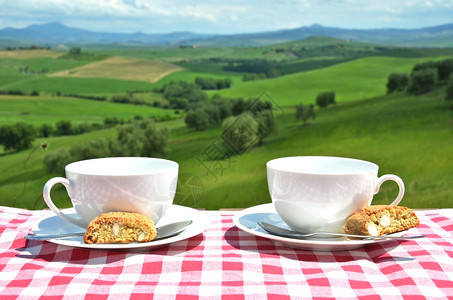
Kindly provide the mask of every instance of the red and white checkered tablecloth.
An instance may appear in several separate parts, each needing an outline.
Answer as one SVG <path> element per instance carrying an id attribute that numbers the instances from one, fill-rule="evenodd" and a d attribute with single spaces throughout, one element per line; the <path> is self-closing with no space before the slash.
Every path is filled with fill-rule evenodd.
<path id="1" fill-rule="evenodd" d="M 50 211 L 31 211 L 5 207 L 0 207 L 0 299 L 70 298 L 117 299 L 130 298 L 153 299 L 264 299 L 276 297 L 283 299 L 328 298 L 354 299 L 363 297 L 367 299 L 396 298 L 417 299 L 421 298 L 440 299 L 453 299 L 453 209 L 418 211 L 421 226 L 409 231 L 414 234 L 426 234 L 427 238 L 402 242 L 377 243 L 355 250 L 335 252 L 323 252 L 294 249 L 275 245 L 272 241 L 251 235 L 234 226 L 232 220 L 234 212 L 206 211 L 214 220 L 203 234 L 153 250 L 140 253 L 73 248 L 48 242 L 28 241 L 22 237 L 30 231 L 32 223 L 49 215 Z"/>

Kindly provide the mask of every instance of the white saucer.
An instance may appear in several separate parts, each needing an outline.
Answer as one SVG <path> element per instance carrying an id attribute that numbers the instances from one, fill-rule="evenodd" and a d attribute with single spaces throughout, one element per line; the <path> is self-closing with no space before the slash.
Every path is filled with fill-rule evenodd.
<path id="1" fill-rule="evenodd" d="M 194 222 L 186 228 L 183 232 L 176 236 L 160 240 L 143 243 L 113 244 L 85 244 L 81 236 L 62 239 L 52 239 L 47 241 L 57 244 L 67 246 L 93 249 L 128 250 L 134 249 L 143 250 L 152 250 L 163 246 L 190 238 L 204 232 L 210 224 L 211 220 L 209 216 L 195 209 L 183 206 L 173 205 L 167 211 L 165 215 L 161 218 L 156 226 L 161 226 L 169 223 L 186 220 L 191 220 Z M 60 233 L 83 232 L 83 229 L 68 222 L 55 215 L 43 219 L 33 227 L 33 232 L 42 234 L 49 233 Z M 74 208 L 61 210 L 66 214 L 68 214 L 73 217 L 77 218 Z"/>
<path id="2" fill-rule="evenodd" d="M 256 222 L 266 219 L 265 221 L 277 226 L 288 227 L 277 214 L 272 203 L 266 204 L 255 206 L 245 209 L 236 213 L 233 219 L 235 225 L 242 230 L 251 234 L 272 240 L 277 244 L 294 248 L 307 250 L 328 251 L 337 251 L 357 249 L 367 245 L 392 241 L 397 242 L 394 240 L 351 240 L 344 238 L 305 239 L 301 240 L 297 239 L 282 237 L 270 234 L 263 230 Z M 402 235 L 402 233 L 397 234 Z"/>

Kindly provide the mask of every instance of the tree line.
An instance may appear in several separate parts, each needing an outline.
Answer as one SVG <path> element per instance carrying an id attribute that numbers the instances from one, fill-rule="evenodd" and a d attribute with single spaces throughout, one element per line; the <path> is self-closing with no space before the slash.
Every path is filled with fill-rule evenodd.
<path id="1" fill-rule="evenodd" d="M 168 128 L 157 129 L 155 120 L 150 119 L 145 119 L 141 120 L 136 120 L 131 123 L 117 126 L 117 137 L 113 139 L 101 138 L 73 145 L 70 149 L 62 149 L 57 152 L 49 152 L 44 158 L 44 163 L 48 172 L 58 172 L 62 174 L 66 165 L 69 163 L 80 160 L 104 157 L 125 156 L 134 156 L 161 157 L 169 153 L 169 149 L 167 145 L 170 133 Z"/>
<path id="2" fill-rule="evenodd" d="M 284 74 L 283 65 L 281 62 L 277 61 L 262 59 L 234 59 L 236 60 L 229 59 L 227 65 L 222 67 L 223 70 L 228 71 L 236 72 L 245 73 L 243 80 L 249 78 L 246 76 L 252 76 L 249 74 L 254 74 L 260 77 L 264 78 L 272 78 L 280 76 Z"/>
<path id="3" fill-rule="evenodd" d="M 447 59 L 439 61 L 429 61 L 417 64 L 413 67 L 410 74 L 404 73 L 393 73 L 388 76 L 386 87 L 387 87 L 387 93 L 391 93 L 399 91 L 405 91 L 409 94 L 418 95 L 427 93 L 433 90 L 436 86 L 443 85 L 447 85 L 447 89 L 446 100 L 451 101 L 453 98 L 453 59 Z"/>
<path id="4" fill-rule="evenodd" d="M 28 47 L 22 46 L 19 47 L 15 46 L 7 46 L 6 49 L 7 51 L 24 50 L 42 50 L 40 49 L 50 50 L 51 48 L 51 46 L 49 45 L 42 46 L 38 45 L 32 45 Z"/>
<path id="5" fill-rule="evenodd" d="M 232 81 L 230 78 L 220 79 L 196 77 L 193 83 L 181 80 L 179 81 L 171 81 L 159 88 L 155 88 L 153 92 L 162 93 L 164 98 L 169 102 L 169 109 L 185 109 L 194 103 L 207 101 L 209 97 L 203 90 L 212 90 L 228 88 L 232 86 Z"/>
<path id="6" fill-rule="evenodd" d="M 232 82 L 231 78 L 219 79 L 210 78 L 196 77 L 195 80 L 195 84 L 197 84 L 203 90 L 219 90 L 223 89 L 230 88 L 232 84 Z"/>
<path id="7" fill-rule="evenodd" d="M 0 95 L 5 95 L 22 96 L 39 96 L 39 92 L 35 90 L 27 91 L 25 91 L 14 89 L 10 90 L 0 90 Z"/>
<path id="8" fill-rule="evenodd" d="M 221 126 L 222 130 L 221 136 L 227 150 L 234 154 L 242 153 L 254 147 L 263 143 L 264 138 L 276 131 L 277 127 L 273 113 L 272 103 L 268 101 L 261 101 L 258 97 L 246 99 L 240 98 L 224 99 L 216 93 L 211 100 L 204 96 L 197 97 L 181 89 L 181 97 L 188 94 L 193 98 L 186 99 L 185 116 L 184 120 L 188 128 L 197 131 L 205 130 L 212 127 Z M 70 121 L 62 120 L 55 124 L 55 128 L 47 124 L 42 125 L 39 132 L 34 131 L 29 125 L 28 127 L 31 134 L 22 140 L 31 140 L 38 135 L 45 137 L 52 135 L 68 135 L 84 133 L 94 129 L 117 126 L 119 133 L 124 132 L 125 123 L 136 123 L 142 120 L 141 116 L 136 116 L 133 121 L 126 122 L 115 117 L 104 118 L 104 125 L 98 124 L 92 127 L 85 123 L 74 126 Z M 113 153 L 120 154 L 113 145 L 111 141 L 90 141 L 86 147 L 100 149 L 95 151 L 91 150 L 75 148 L 81 153 L 99 153 L 103 154 Z M 302 121 L 305 126 L 310 118 L 315 118 L 314 105 L 305 106 L 301 104 L 296 107 L 296 119 Z M 320 108 L 324 108 L 335 103 L 335 92 L 320 92 L 316 99 L 316 103 Z M 70 151 L 59 155 L 53 159 L 59 161 L 67 161 L 73 158 Z M 17 151 L 30 147 L 30 143 L 26 144 L 17 144 Z M 183 87 L 193 88 L 193 84 L 183 83 Z M 59 165 L 48 158 L 46 164 Z M 123 142 L 130 143 L 126 138 L 119 138 Z M 131 149 L 137 149 L 141 147 L 130 146 Z M 82 158 L 90 158 L 88 154 Z M 23 135 L 28 131 L 22 130 Z"/>
<path id="9" fill-rule="evenodd" d="M 143 120 L 143 117 L 136 115 L 133 120 L 124 120 L 117 117 L 106 117 L 102 124 L 98 123 L 91 123 L 86 122 L 78 124 L 75 124 L 68 120 L 60 120 L 53 125 L 48 123 L 43 124 L 37 128 L 30 124 L 22 122 L 0 126 L 0 145 L 3 145 L 4 151 L 14 151 L 16 152 L 30 148 L 35 139 L 39 137 L 46 138 L 52 136 L 63 136 L 76 135 L 106 128 L 110 128 L 115 126 L 129 124 L 138 121 Z M 161 117 L 152 117 L 153 121 L 157 122 L 158 121 L 166 120 L 169 118 Z"/>

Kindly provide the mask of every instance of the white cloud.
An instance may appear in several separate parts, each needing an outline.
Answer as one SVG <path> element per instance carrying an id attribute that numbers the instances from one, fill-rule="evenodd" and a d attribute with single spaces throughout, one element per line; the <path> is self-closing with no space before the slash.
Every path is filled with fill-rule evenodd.
<path id="1" fill-rule="evenodd" d="M 169 0 L 44 0 L 37 1 L 27 0 L 0 0 L 0 29 L 6 26 L 23 27 L 36 23 L 43 23 L 55 21 L 68 25 L 93 30 L 131 32 L 135 31 L 154 32 L 187 31 L 225 33 L 263 31 L 308 26 L 314 23 L 330 26 L 353 28 L 379 28 L 386 27 L 411 28 L 453 22 L 453 1 L 449 0 L 337 0 Z"/>

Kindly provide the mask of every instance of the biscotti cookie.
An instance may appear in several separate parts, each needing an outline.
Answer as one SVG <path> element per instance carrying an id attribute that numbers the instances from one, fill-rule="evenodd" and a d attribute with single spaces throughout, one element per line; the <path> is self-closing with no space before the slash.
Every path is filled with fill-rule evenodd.
<path id="1" fill-rule="evenodd" d="M 105 243 L 119 243 L 142 242 L 148 242 L 155 238 L 156 234 L 156 229 L 152 220 L 142 214 L 122 212 L 112 212 L 101 214 L 91 221 L 88 226 L 82 241 L 88 244 Z"/>
<path id="2" fill-rule="evenodd" d="M 354 214 L 347 219 L 344 229 L 345 233 L 358 235 L 379 236 L 405 230 L 419 225 L 419 221 L 415 213 L 410 209 L 406 207 L 393 205 L 376 205 L 374 206 L 369 206 L 362 209 L 362 211 Z"/>

